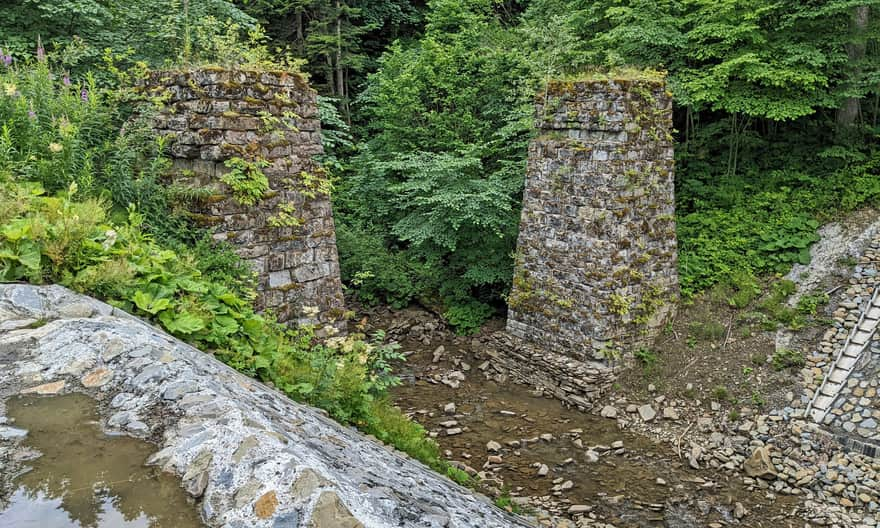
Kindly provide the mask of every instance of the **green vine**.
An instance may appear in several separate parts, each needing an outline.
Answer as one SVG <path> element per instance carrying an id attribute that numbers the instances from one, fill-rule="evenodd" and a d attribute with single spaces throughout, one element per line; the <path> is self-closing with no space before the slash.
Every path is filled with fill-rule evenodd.
<path id="1" fill-rule="evenodd" d="M 269 217 L 267 220 L 269 226 L 278 228 L 285 227 L 300 227 L 305 223 L 304 219 L 295 215 L 296 211 L 295 206 L 291 203 L 284 203 L 278 205 L 278 213 Z"/>
<path id="2" fill-rule="evenodd" d="M 610 305 L 610 311 L 615 314 L 622 316 L 628 315 L 632 301 L 631 297 L 616 293 L 615 293 L 610 296 L 611 307 Z"/>
<path id="3" fill-rule="evenodd" d="M 300 193 L 307 197 L 313 199 L 318 195 L 329 196 L 333 188 L 332 183 L 328 177 L 326 170 L 322 167 L 318 167 L 313 172 L 303 171 L 299 174 L 299 179 L 303 189 Z"/>
<path id="4" fill-rule="evenodd" d="M 225 161 L 224 165 L 231 170 L 220 177 L 220 181 L 230 187 L 237 202 L 243 205 L 253 205 L 263 197 L 269 189 L 269 182 L 262 169 L 269 166 L 269 162 L 263 158 L 257 157 L 253 162 L 239 157 L 233 157 Z"/>

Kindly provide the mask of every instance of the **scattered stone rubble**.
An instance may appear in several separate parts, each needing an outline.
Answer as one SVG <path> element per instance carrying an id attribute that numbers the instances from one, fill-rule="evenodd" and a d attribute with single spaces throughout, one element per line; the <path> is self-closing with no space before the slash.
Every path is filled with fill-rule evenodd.
<path id="1" fill-rule="evenodd" d="M 622 400 L 615 402 L 615 412 L 607 405 L 599 414 L 618 420 L 620 427 L 635 429 L 658 436 L 684 450 L 693 467 L 741 474 L 745 485 L 777 495 L 794 495 L 803 497 L 802 515 L 816 526 L 871 528 L 880 525 L 880 459 L 874 458 L 880 451 L 872 442 L 880 440 L 877 423 L 880 418 L 880 400 L 877 396 L 880 367 L 880 343 L 875 335 L 866 361 L 852 374 L 823 424 L 813 423 L 805 414 L 806 407 L 830 365 L 834 354 L 842 345 L 876 287 L 880 286 L 880 237 L 876 237 L 861 258 L 833 314 L 833 326 L 826 331 L 817 350 L 812 351 L 802 372 L 803 395 L 787 394 L 788 406 L 762 415 L 744 408 L 741 419 L 733 421 L 702 409 L 698 402 L 661 400 L 639 406 Z M 661 406 L 664 418 L 661 422 L 651 421 Z M 627 409 L 621 418 L 616 412 L 619 407 Z M 665 420 L 673 414 L 680 418 Z"/>

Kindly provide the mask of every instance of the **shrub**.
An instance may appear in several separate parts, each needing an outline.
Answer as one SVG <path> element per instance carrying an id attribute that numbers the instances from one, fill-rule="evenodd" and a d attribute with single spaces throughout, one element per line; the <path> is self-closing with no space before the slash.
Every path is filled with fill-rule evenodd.
<path id="1" fill-rule="evenodd" d="M 709 321 L 705 322 L 693 322 L 688 325 L 689 334 L 699 338 L 708 339 L 720 339 L 726 336 L 726 328 L 723 324 L 713 321 Z"/>
<path id="2" fill-rule="evenodd" d="M 152 105 L 144 104 L 139 118 L 131 120 L 132 106 L 127 102 L 131 94 L 128 90 L 111 91 L 98 86 L 90 74 L 79 80 L 52 72 L 45 61 L 0 70 L 0 169 L 20 181 L 38 182 L 50 194 L 65 190 L 74 181 L 77 185 L 77 198 L 104 198 L 110 207 L 110 215 L 124 219 L 129 205 L 133 203 L 144 218 L 143 228 L 164 240 L 178 239 L 191 242 L 200 235 L 188 227 L 183 216 L 174 209 L 174 191 L 158 181 L 170 164 L 161 154 L 165 142 L 155 137 L 150 129 L 148 115 Z"/>
<path id="3" fill-rule="evenodd" d="M 387 248 L 384 239 L 376 232 L 359 224 L 350 224 L 341 219 L 337 224 L 337 239 L 342 279 L 354 289 L 355 294 L 360 301 L 370 305 L 385 303 L 397 308 L 405 307 L 433 285 L 429 266 L 413 261 L 408 255 Z"/>
<path id="4" fill-rule="evenodd" d="M 642 347 L 637 350 L 634 355 L 637 360 L 643 367 L 647 371 L 651 370 L 656 364 L 658 360 L 657 354 L 653 351 L 647 348 Z"/>
<path id="5" fill-rule="evenodd" d="M 781 371 L 787 368 L 800 367 L 804 366 L 806 363 L 804 356 L 802 352 L 788 349 L 780 349 L 773 354 L 771 360 L 771 364 L 776 371 Z"/>
<path id="6" fill-rule="evenodd" d="M 798 301 L 796 307 L 797 311 L 802 315 L 808 316 L 817 314 L 820 306 L 827 304 L 829 300 L 829 296 L 824 293 L 820 292 L 818 293 L 803 295 Z"/>
<path id="7" fill-rule="evenodd" d="M 444 313 L 444 317 L 448 323 L 454 327 L 459 334 L 468 335 L 478 331 L 481 325 L 494 313 L 494 309 L 490 306 L 484 303 L 471 299 L 467 299 L 454 304 Z"/>
<path id="8" fill-rule="evenodd" d="M 730 394 L 727 388 L 719 385 L 712 389 L 712 397 L 717 401 L 721 402 L 730 399 Z"/>

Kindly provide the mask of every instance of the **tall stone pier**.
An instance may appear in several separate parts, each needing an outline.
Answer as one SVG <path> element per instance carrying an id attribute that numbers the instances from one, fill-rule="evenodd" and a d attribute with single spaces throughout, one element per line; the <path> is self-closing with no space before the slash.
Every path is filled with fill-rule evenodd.
<path id="1" fill-rule="evenodd" d="M 330 325 L 342 330 L 343 302 L 333 219 L 326 175 L 314 158 L 323 153 L 315 93 L 299 75 L 285 72 L 208 69 L 151 72 L 143 90 L 165 103 L 154 123 L 158 132 L 168 138 L 173 165 L 169 183 L 192 189 L 195 198 L 189 208 L 194 221 L 211 228 L 215 239 L 230 242 L 258 275 L 258 308 L 272 310 L 282 322 Z"/>
<path id="2" fill-rule="evenodd" d="M 526 358 L 530 368 L 566 382 L 583 384 L 584 366 L 600 370 L 601 363 L 649 344 L 673 312 L 678 295 L 677 253 L 674 217 L 674 171 L 671 98 L 661 77 L 647 78 L 566 82 L 551 82 L 537 100 L 536 122 L 541 134 L 531 142 L 513 286 L 509 299 L 508 332 L 534 346 L 535 352 Z M 558 358 L 549 365 L 547 357 Z"/>

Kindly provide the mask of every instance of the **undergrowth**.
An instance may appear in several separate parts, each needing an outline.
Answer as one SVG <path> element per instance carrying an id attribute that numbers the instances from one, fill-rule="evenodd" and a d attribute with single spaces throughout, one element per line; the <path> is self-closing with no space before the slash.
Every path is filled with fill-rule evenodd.
<path id="1" fill-rule="evenodd" d="M 387 389 L 400 382 L 391 372 L 390 361 L 403 359 L 395 345 L 387 345 L 381 332 L 369 338 L 356 334 L 319 341 L 314 327 L 289 328 L 276 322 L 272 315 L 254 312 L 253 272 L 227 247 L 216 245 L 204 232 L 191 228 L 159 180 L 169 164 L 162 156 L 161 142 L 152 137 L 143 123 L 128 120 L 123 133 L 118 132 L 127 115 L 120 108 L 119 91 L 110 93 L 87 80 L 80 82 L 52 73 L 46 62 L 0 70 L 0 282 L 57 283 L 98 298 L 159 325 L 173 335 L 209 353 L 242 372 L 266 382 L 299 401 L 325 409 L 336 420 L 359 427 L 463 484 L 470 478 L 447 464 L 440 455 L 438 445 L 386 398 Z"/>

